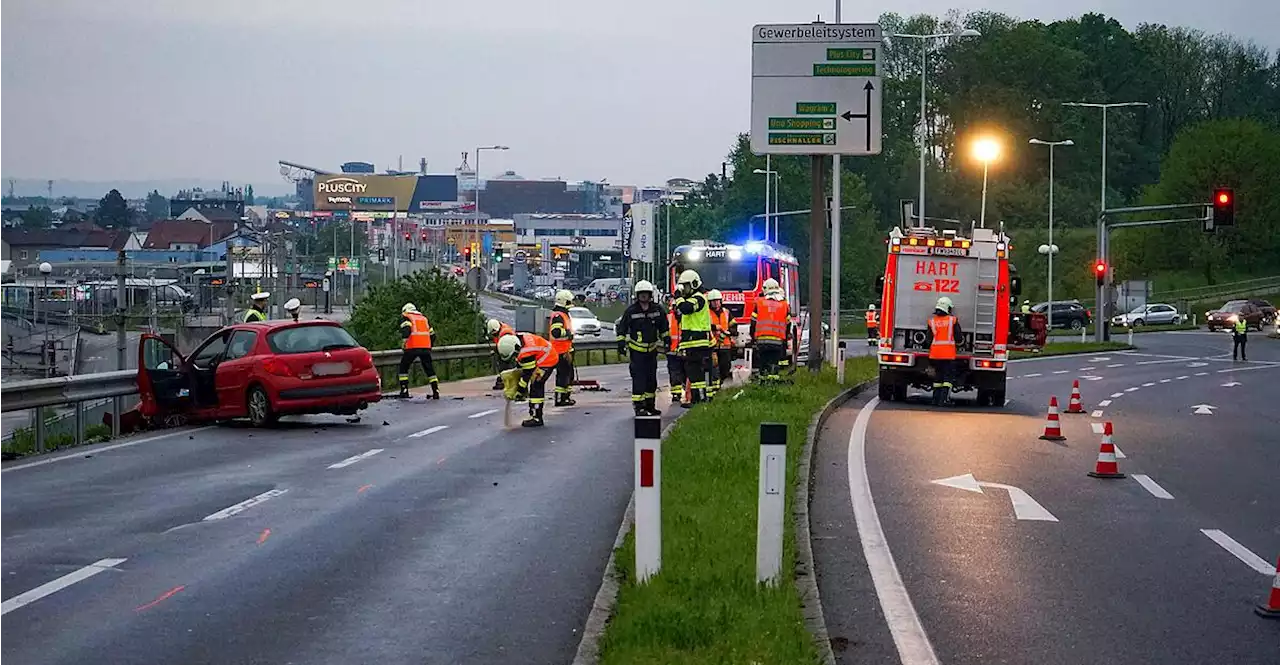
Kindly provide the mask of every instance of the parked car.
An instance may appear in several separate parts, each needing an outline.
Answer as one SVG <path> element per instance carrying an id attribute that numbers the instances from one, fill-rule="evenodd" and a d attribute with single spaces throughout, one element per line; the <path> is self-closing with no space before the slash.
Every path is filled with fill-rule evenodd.
<path id="1" fill-rule="evenodd" d="M 1270 304 L 1263 300 L 1246 300 L 1242 299 L 1226 302 L 1221 308 L 1206 313 L 1206 325 L 1211 332 L 1220 329 L 1231 330 L 1240 316 L 1246 320 L 1246 328 L 1260 330 L 1275 317 L 1275 310 L 1272 306 L 1270 318 L 1258 303 Z"/>
<path id="2" fill-rule="evenodd" d="M 1091 311 L 1083 307 L 1079 301 L 1053 301 L 1052 306 L 1052 327 L 1057 328 L 1065 328 L 1073 330 L 1079 330 L 1088 326 L 1092 318 Z M 1032 312 L 1049 315 L 1050 302 L 1043 302 L 1032 307 Z"/>
<path id="3" fill-rule="evenodd" d="M 498 283 L 496 290 L 500 293 L 510 294 L 514 292 L 514 282 L 511 280 L 505 280 Z"/>
<path id="4" fill-rule="evenodd" d="M 591 335 L 597 337 L 601 335 L 601 326 L 599 321 L 595 314 L 585 307 L 570 307 L 569 314 L 571 320 L 572 332 L 576 335 Z"/>
<path id="5" fill-rule="evenodd" d="M 1123 327 L 1139 327 L 1144 325 L 1181 324 L 1185 317 L 1178 313 L 1177 309 L 1171 305 L 1158 303 L 1138 307 L 1127 313 L 1114 316 L 1111 321 L 1112 325 Z"/>
<path id="6" fill-rule="evenodd" d="M 319 320 L 296 322 L 288 320 L 238 324 L 223 328 L 206 339 L 190 356 L 184 356 L 165 340 L 153 334 L 144 334 L 139 344 L 138 381 L 142 415 L 159 422 L 225 420 L 247 417 L 256 427 L 271 425 L 282 415 L 329 413 L 351 416 L 381 399 L 381 379 L 370 354 L 337 322 Z"/>
<path id="7" fill-rule="evenodd" d="M 555 292 L 555 288 L 548 286 L 542 286 L 535 288 L 532 294 L 534 298 L 542 300 L 549 300 L 553 299 Z"/>

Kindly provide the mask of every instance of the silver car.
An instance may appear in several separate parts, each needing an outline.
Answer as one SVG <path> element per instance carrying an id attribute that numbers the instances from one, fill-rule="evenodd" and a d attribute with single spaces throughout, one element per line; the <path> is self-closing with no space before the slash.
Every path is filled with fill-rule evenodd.
<path id="1" fill-rule="evenodd" d="M 1139 307 L 1125 314 L 1117 315 L 1112 318 L 1112 325 L 1123 327 L 1139 327 L 1144 325 L 1179 324 L 1185 319 L 1172 305 L 1156 303 Z"/>

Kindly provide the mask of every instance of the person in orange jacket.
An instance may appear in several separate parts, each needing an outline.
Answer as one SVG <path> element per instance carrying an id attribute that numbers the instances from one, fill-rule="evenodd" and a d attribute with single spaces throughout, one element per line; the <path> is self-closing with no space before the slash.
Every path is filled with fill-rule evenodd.
<path id="1" fill-rule="evenodd" d="M 413 303 L 406 303 L 402 308 L 402 320 L 400 326 L 403 350 L 398 369 L 399 397 L 406 399 L 409 395 L 409 387 L 410 371 L 415 360 L 420 361 L 432 391 L 432 399 L 439 399 L 438 379 L 434 370 L 431 350 L 435 337 L 435 333 L 426 316 L 417 310 Z"/>
<path id="2" fill-rule="evenodd" d="M 719 289 L 712 289 L 707 294 L 713 333 L 711 379 L 708 390 L 708 396 L 714 396 L 732 377 L 732 368 L 734 344 L 733 335 L 734 325 L 728 310 L 723 307 L 723 297 Z"/>
<path id="3" fill-rule="evenodd" d="M 519 333 L 503 336 L 498 343 L 498 352 L 500 357 L 507 362 L 514 360 L 521 371 L 517 392 L 518 399 L 527 397 L 529 404 L 529 418 L 522 422 L 522 427 L 540 427 L 544 426 L 543 415 L 543 408 L 545 401 L 545 384 L 559 361 L 559 356 L 548 340 L 533 333 Z"/>
<path id="4" fill-rule="evenodd" d="M 929 350 L 929 360 L 936 373 L 933 385 L 933 403 L 938 406 L 951 403 L 950 395 L 955 377 L 957 352 L 957 342 L 962 336 L 957 317 L 952 314 L 953 305 L 951 299 L 945 296 L 938 299 L 934 312 L 928 321 L 928 327 L 924 341 Z"/>

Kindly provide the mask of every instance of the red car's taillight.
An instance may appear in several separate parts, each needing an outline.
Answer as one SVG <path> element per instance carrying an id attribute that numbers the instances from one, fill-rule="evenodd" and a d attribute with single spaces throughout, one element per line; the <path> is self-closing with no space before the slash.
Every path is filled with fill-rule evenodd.
<path id="1" fill-rule="evenodd" d="M 263 363 L 263 369 L 266 373 L 277 376 L 286 377 L 294 376 L 294 372 L 285 361 L 277 358 L 268 358 Z"/>
<path id="2" fill-rule="evenodd" d="M 353 369 L 357 371 L 361 371 L 373 368 L 374 366 L 372 355 L 366 351 L 364 354 L 353 363 Z"/>

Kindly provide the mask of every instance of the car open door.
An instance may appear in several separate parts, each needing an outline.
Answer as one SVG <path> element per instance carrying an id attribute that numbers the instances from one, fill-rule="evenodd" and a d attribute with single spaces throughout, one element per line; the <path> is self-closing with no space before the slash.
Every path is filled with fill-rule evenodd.
<path id="1" fill-rule="evenodd" d="M 139 343 L 138 370 L 138 380 L 141 414 L 154 421 L 161 422 L 186 419 L 191 409 L 191 374 L 185 358 L 169 343 L 157 335 L 147 333 L 142 336 Z"/>

